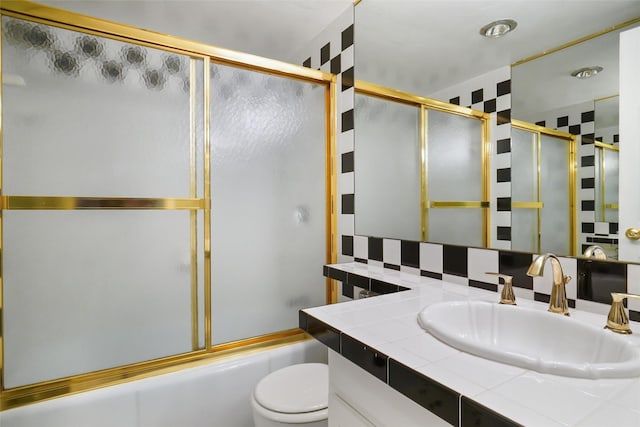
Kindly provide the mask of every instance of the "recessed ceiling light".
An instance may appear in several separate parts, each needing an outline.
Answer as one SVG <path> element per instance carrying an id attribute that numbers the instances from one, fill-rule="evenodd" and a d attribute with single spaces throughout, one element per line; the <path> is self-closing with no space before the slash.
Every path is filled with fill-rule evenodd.
<path id="1" fill-rule="evenodd" d="M 593 66 L 591 67 L 587 67 L 579 69 L 571 73 L 571 76 L 574 77 L 581 79 L 586 79 L 594 76 L 599 73 L 603 71 L 603 67 L 599 66 Z"/>
<path id="2" fill-rule="evenodd" d="M 514 30 L 517 26 L 517 22 L 513 20 L 509 19 L 505 19 L 492 22 L 484 26 L 480 30 L 480 34 L 486 37 L 491 38 L 496 38 L 501 37 L 510 32 Z"/>

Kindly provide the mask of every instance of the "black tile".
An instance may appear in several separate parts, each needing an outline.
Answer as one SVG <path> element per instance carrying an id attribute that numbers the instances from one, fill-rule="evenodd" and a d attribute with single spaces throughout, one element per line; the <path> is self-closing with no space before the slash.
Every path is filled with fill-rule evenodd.
<path id="1" fill-rule="evenodd" d="M 497 154 L 499 154 L 511 152 L 511 139 L 509 138 L 505 138 L 507 139 L 502 139 L 498 140 L 496 144 L 497 148 Z"/>
<path id="2" fill-rule="evenodd" d="M 352 45 L 354 44 L 354 25 L 352 24 L 344 30 L 342 31 L 341 38 L 341 43 L 342 41 L 341 47 L 343 51 L 348 48 Z"/>
<path id="3" fill-rule="evenodd" d="M 511 211 L 512 206 L 511 205 L 511 198 L 509 197 L 500 197 L 502 198 L 497 198 L 497 211 Z"/>
<path id="4" fill-rule="evenodd" d="M 340 352 L 340 332 L 334 328 L 317 319 L 312 316 L 307 314 L 306 328 L 305 331 L 328 347 L 337 352 Z"/>
<path id="5" fill-rule="evenodd" d="M 353 256 L 353 236 L 346 235 L 342 235 L 342 254 L 346 256 Z"/>
<path id="6" fill-rule="evenodd" d="M 354 85 L 354 67 L 350 67 L 350 68 L 342 72 L 342 91 L 344 91 L 353 87 Z"/>
<path id="7" fill-rule="evenodd" d="M 349 360 L 362 368 L 377 378 L 386 383 L 387 381 L 387 370 L 388 356 L 373 349 L 343 333 L 341 337 L 342 341 L 342 355 Z"/>
<path id="8" fill-rule="evenodd" d="M 298 323 L 299 328 L 306 331 L 307 329 L 307 314 L 301 310 L 299 310 L 299 325 Z"/>
<path id="9" fill-rule="evenodd" d="M 346 173 L 353 172 L 354 170 L 354 151 L 349 151 L 351 152 L 344 153 L 342 154 L 341 159 L 341 171 L 342 173 Z"/>
<path id="10" fill-rule="evenodd" d="M 421 269 L 420 274 L 422 277 L 426 277 L 433 278 L 438 280 L 442 280 L 442 275 L 441 273 L 437 273 L 424 270 L 422 270 Z"/>
<path id="11" fill-rule="evenodd" d="M 324 265 L 323 268 L 323 276 L 325 277 L 329 277 L 329 267 L 326 265 Z"/>
<path id="12" fill-rule="evenodd" d="M 349 273 L 347 277 L 347 282 L 349 285 L 356 286 L 363 289 L 370 290 L 370 278 L 365 276 L 358 275 L 353 273 Z"/>
<path id="13" fill-rule="evenodd" d="M 325 274 L 326 277 L 343 282 L 347 280 L 347 272 L 342 270 L 330 267 L 327 267 L 327 274 Z"/>
<path id="14" fill-rule="evenodd" d="M 443 272 L 446 274 L 450 274 L 463 277 L 467 277 L 468 273 L 468 254 L 467 247 L 446 245 L 443 245 Z"/>
<path id="15" fill-rule="evenodd" d="M 584 259 L 578 259 L 577 263 L 578 269 L 578 282 L 577 287 L 579 300 L 580 299 L 607 304 L 611 304 L 611 292 L 616 292 L 627 293 L 627 269 L 626 264 L 613 262 Z"/>
<path id="16" fill-rule="evenodd" d="M 601 137 L 597 137 L 596 136 L 595 141 L 599 142 L 603 142 L 603 138 Z"/>
<path id="17" fill-rule="evenodd" d="M 496 117 L 497 121 L 497 125 L 508 124 L 512 123 L 511 122 L 511 111 L 512 110 L 508 109 L 507 110 L 503 110 L 498 112 Z"/>
<path id="18" fill-rule="evenodd" d="M 400 271 L 400 266 L 398 265 L 386 263 L 384 263 L 383 266 L 383 268 L 391 269 L 393 270 Z"/>
<path id="19" fill-rule="evenodd" d="M 410 288 L 398 285 L 398 292 L 407 291 L 412 289 Z"/>
<path id="20" fill-rule="evenodd" d="M 359 263 L 368 264 L 368 260 L 367 259 L 359 258 L 355 257 L 357 258 L 354 258 L 354 261 Z"/>
<path id="21" fill-rule="evenodd" d="M 401 243 L 401 264 L 404 266 L 419 268 L 420 266 L 420 246 L 419 242 L 402 240 Z"/>
<path id="22" fill-rule="evenodd" d="M 510 419 L 462 395 L 461 402 L 461 414 L 460 427 L 516 427 L 521 425 Z"/>
<path id="23" fill-rule="evenodd" d="M 495 284 L 488 283 L 469 279 L 469 286 L 473 287 L 487 290 L 497 292 L 498 288 L 499 287 Z"/>
<path id="24" fill-rule="evenodd" d="M 341 213 L 344 214 L 354 214 L 354 194 L 343 194 L 341 198 L 342 200 Z"/>
<path id="25" fill-rule="evenodd" d="M 534 292 L 534 300 L 539 302 L 548 303 L 549 303 L 550 299 L 550 295 Z"/>
<path id="26" fill-rule="evenodd" d="M 582 234 L 583 233 L 587 234 L 590 233 L 594 233 L 595 231 L 595 224 L 593 223 L 583 222 L 581 225 Z"/>
<path id="27" fill-rule="evenodd" d="M 311 59 L 310 57 L 308 58 L 304 61 L 302 65 L 305 67 L 310 68 L 311 68 Z"/>
<path id="28" fill-rule="evenodd" d="M 582 156 L 581 159 L 581 167 L 583 167 L 594 166 L 595 158 L 594 160 L 594 155 L 590 155 L 592 156 Z"/>
<path id="29" fill-rule="evenodd" d="M 499 168 L 501 169 L 497 169 L 497 182 L 511 182 L 511 168 Z"/>
<path id="30" fill-rule="evenodd" d="M 478 103 L 483 101 L 483 89 L 477 89 L 479 90 L 472 91 L 471 98 L 471 103 L 473 104 Z"/>
<path id="31" fill-rule="evenodd" d="M 614 234 L 618 234 L 619 228 L 619 223 L 617 222 L 612 222 L 610 223 L 609 224 L 609 234 L 616 235 Z"/>
<path id="32" fill-rule="evenodd" d="M 592 133 L 588 134 L 586 134 L 582 135 L 581 140 L 581 145 L 586 145 L 593 144 L 595 141 L 595 135 Z"/>
<path id="33" fill-rule="evenodd" d="M 392 359 L 389 359 L 389 385 L 396 390 L 452 425 L 457 426 L 459 422 L 459 394 L 445 386 L 425 376 L 420 374 Z"/>
<path id="34" fill-rule="evenodd" d="M 595 211 L 595 201 L 591 200 L 585 200 L 581 201 L 581 209 L 583 212 L 586 211 Z"/>
<path id="35" fill-rule="evenodd" d="M 582 178 L 581 181 L 581 188 L 584 189 L 590 189 L 595 188 L 595 178 Z"/>
<path id="36" fill-rule="evenodd" d="M 457 97 L 451 98 L 449 101 L 450 104 L 459 105 L 460 105 L 460 98 L 458 95 Z"/>
<path id="37" fill-rule="evenodd" d="M 580 135 L 581 131 L 581 125 L 577 124 L 579 125 L 575 125 L 569 126 L 569 133 L 571 133 L 573 135 Z"/>
<path id="38" fill-rule="evenodd" d="M 347 284 L 343 282 L 342 285 L 342 295 L 349 298 L 354 298 L 354 287 L 351 285 Z"/>
<path id="39" fill-rule="evenodd" d="M 321 65 L 323 65 L 329 61 L 330 59 L 330 43 L 325 44 L 321 49 L 320 56 L 320 61 Z"/>
<path id="40" fill-rule="evenodd" d="M 496 105 L 496 99 L 494 98 L 495 99 L 488 100 L 484 102 L 483 107 L 483 111 L 486 113 L 491 113 L 495 112 L 497 108 Z"/>
<path id="41" fill-rule="evenodd" d="M 330 68 L 330 72 L 337 75 L 340 74 L 341 70 L 341 56 L 339 53 L 337 56 L 331 59 Z"/>
<path id="42" fill-rule="evenodd" d="M 565 127 L 569 125 L 569 120 L 568 116 L 565 116 L 557 118 L 557 122 L 556 126 L 559 128 L 561 127 Z"/>
<path id="43" fill-rule="evenodd" d="M 499 226 L 496 228 L 496 232 L 497 240 L 508 241 L 512 240 L 511 239 L 511 227 L 507 227 Z"/>
<path id="44" fill-rule="evenodd" d="M 513 286 L 528 289 L 533 289 L 533 278 L 526 275 L 526 273 L 533 260 L 532 255 L 528 253 L 520 253 L 516 252 L 500 251 L 499 254 L 499 273 L 513 276 Z"/>
<path id="45" fill-rule="evenodd" d="M 372 260 L 383 261 L 383 238 L 368 237 L 368 258 Z"/>
<path id="46" fill-rule="evenodd" d="M 590 110 L 592 111 L 582 112 L 581 117 L 581 123 L 594 122 L 595 112 L 594 110 Z"/>
<path id="47" fill-rule="evenodd" d="M 640 312 L 632 310 L 629 310 L 629 319 L 633 321 L 640 322 Z"/>
<path id="48" fill-rule="evenodd" d="M 544 121 L 539 121 L 535 123 L 535 124 L 539 126 L 546 127 L 546 121 L 542 120 Z"/>
<path id="49" fill-rule="evenodd" d="M 619 134 L 614 134 L 613 137 L 613 142 L 615 143 L 619 143 Z"/>
<path id="50" fill-rule="evenodd" d="M 342 113 L 342 126 L 341 131 L 344 132 L 354 129 L 354 111 L 355 110 L 351 109 L 347 111 Z"/>
<path id="51" fill-rule="evenodd" d="M 398 292 L 398 286 L 389 283 L 374 279 L 371 279 L 371 288 L 370 290 L 379 294 L 383 294 L 396 293 Z"/>
<path id="52" fill-rule="evenodd" d="M 506 95 L 511 93 L 511 80 L 506 80 L 501 82 L 497 83 L 496 87 L 497 91 L 497 96 L 501 96 Z"/>
<path id="53" fill-rule="evenodd" d="M 567 304 L 569 308 L 571 308 L 575 309 L 576 307 L 576 300 L 572 299 L 567 299 Z"/>

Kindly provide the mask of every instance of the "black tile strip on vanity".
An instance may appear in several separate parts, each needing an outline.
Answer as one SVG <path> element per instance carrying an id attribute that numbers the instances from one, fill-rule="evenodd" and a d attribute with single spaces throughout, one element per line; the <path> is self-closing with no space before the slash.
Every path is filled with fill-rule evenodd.
<path id="1" fill-rule="evenodd" d="M 490 291 L 497 292 L 498 288 L 498 285 L 474 280 L 469 280 L 469 286 L 486 290 Z"/>
<path id="2" fill-rule="evenodd" d="M 462 395 L 460 412 L 461 414 L 460 427 L 517 427 L 522 425 L 502 415 L 495 412 L 472 400 Z"/>
<path id="3" fill-rule="evenodd" d="M 341 332 L 341 354 L 346 358 L 382 381 L 387 383 L 387 372 L 388 356 Z"/>
<path id="4" fill-rule="evenodd" d="M 391 387 L 452 425 L 459 426 L 459 403 L 460 395 L 456 392 L 441 384 L 417 372 L 393 359 L 389 359 L 389 379 L 388 383 Z"/>
<path id="5" fill-rule="evenodd" d="M 333 268 L 325 265 L 323 268 L 323 275 L 328 278 L 344 282 L 345 281 L 347 280 L 347 272 L 342 270 Z"/>
<path id="6" fill-rule="evenodd" d="M 301 310 L 299 312 L 299 327 L 319 341 L 336 352 L 340 352 L 340 331 L 330 326 L 310 315 Z"/>
<path id="7" fill-rule="evenodd" d="M 399 291 L 399 286 L 386 282 L 374 279 L 371 279 L 370 283 L 371 287 L 370 290 L 376 293 L 380 294 L 384 294 L 395 293 Z"/>

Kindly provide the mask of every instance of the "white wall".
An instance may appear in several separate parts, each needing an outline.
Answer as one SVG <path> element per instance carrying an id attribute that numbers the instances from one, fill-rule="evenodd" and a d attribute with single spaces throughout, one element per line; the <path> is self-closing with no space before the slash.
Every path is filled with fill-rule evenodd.
<path id="1" fill-rule="evenodd" d="M 327 348 L 316 340 L 309 340 L 304 342 L 163 375 L 42 402 L 6 411 L 0 413 L 0 426 L 5 427 L 115 427 L 181 427 L 212 426 L 241 427 L 253 425 L 250 398 L 253 389 L 259 380 L 275 370 L 297 363 L 327 362 Z"/>

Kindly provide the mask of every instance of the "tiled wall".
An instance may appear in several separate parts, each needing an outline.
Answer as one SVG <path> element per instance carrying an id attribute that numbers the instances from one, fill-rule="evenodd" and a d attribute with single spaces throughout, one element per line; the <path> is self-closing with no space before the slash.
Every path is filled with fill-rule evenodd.
<path id="1" fill-rule="evenodd" d="M 338 225 L 338 253 L 340 262 L 351 261 L 349 257 L 353 251 L 354 215 L 354 68 L 354 39 L 353 8 L 350 8 L 320 34 L 315 39 L 309 46 L 304 49 L 299 61 L 303 66 L 337 74 L 338 97 L 337 126 L 338 131 L 336 152 L 337 158 L 337 180 L 338 202 L 337 211 L 339 216 Z"/>
<path id="2" fill-rule="evenodd" d="M 504 250 L 475 248 L 460 246 L 359 236 L 354 237 L 355 261 L 411 274 L 440 279 L 456 283 L 498 292 L 498 279 L 485 274 L 485 272 L 497 272 L 513 276 L 513 284 L 516 297 L 548 302 L 551 294 L 551 269 L 547 268 L 544 277 L 531 278 L 525 274 L 534 258 L 534 254 Z M 640 265 L 629 264 L 612 261 L 601 261 L 564 257 L 560 259 L 564 274 L 572 278 L 566 288 L 570 308 L 607 314 L 611 301 L 610 292 L 623 292 L 640 293 Z M 371 290 L 371 283 L 358 276 L 350 274 L 346 276 L 329 276 L 346 284 L 342 295 L 353 298 L 358 288 Z M 633 310 L 639 306 L 631 306 L 630 319 L 640 321 L 640 311 Z"/>

